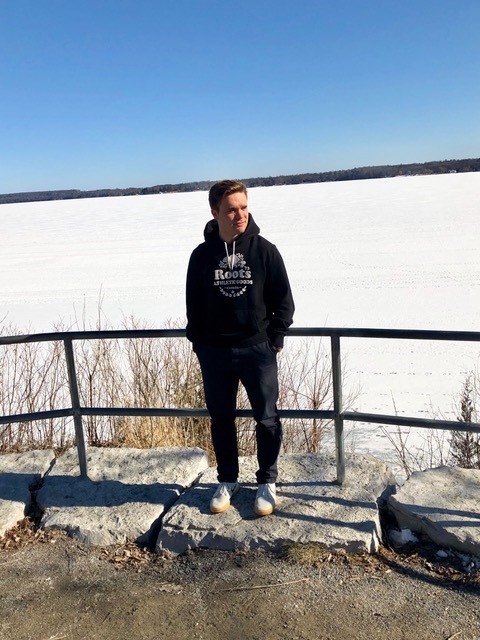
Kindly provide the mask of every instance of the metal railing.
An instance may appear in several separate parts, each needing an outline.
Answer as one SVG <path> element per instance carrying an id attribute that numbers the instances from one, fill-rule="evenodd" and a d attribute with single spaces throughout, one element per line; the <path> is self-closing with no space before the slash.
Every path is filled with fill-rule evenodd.
<path id="1" fill-rule="evenodd" d="M 452 421 L 346 411 L 342 410 L 342 378 L 340 341 L 341 337 L 354 338 L 427 340 L 480 342 L 480 332 L 339 328 L 291 328 L 288 333 L 289 337 L 329 337 L 331 343 L 332 365 L 333 410 L 294 410 L 282 409 L 278 411 L 282 418 L 326 419 L 334 421 L 336 452 L 337 482 L 343 484 L 345 477 L 344 422 L 349 421 L 474 432 L 480 434 L 480 424 Z M 106 408 L 81 406 L 80 401 L 73 346 L 73 342 L 79 340 L 155 338 L 182 338 L 186 335 L 184 329 L 164 329 L 160 330 L 117 330 L 60 332 L 4 337 L 0 336 L 0 345 L 22 344 L 36 342 L 63 341 L 64 345 L 71 401 L 71 407 L 64 409 L 0 416 L 0 424 L 16 423 L 73 416 L 81 476 L 88 477 L 85 440 L 81 416 L 119 416 L 208 417 L 207 409 L 189 408 L 124 408 L 112 407 Z M 253 417 L 252 410 L 237 410 L 236 417 Z"/>

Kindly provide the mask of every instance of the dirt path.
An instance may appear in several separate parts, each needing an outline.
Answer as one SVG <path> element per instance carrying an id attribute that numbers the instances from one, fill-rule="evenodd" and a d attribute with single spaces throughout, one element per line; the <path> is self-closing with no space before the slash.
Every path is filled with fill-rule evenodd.
<path id="1" fill-rule="evenodd" d="M 82 639 L 131 640 L 169 638 L 175 640 L 285 639 L 368 640 L 387 637 L 391 640 L 480 640 L 480 587 L 478 577 L 465 575 L 448 564 L 435 561 L 434 553 L 424 549 L 422 554 L 401 555 L 385 550 L 377 556 L 361 558 L 330 554 L 316 549 L 292 550 L 289 558 L 260 553 L 195 552 L 173 559 L 166 559 L 138 550 L 133 544 L 107 550 L 84 547 L 60 534 L 52 535 L 31 532 L 11 536 L 7 548 L 0 549 L 0 638 L 7 640 L 78 640 Z"/>

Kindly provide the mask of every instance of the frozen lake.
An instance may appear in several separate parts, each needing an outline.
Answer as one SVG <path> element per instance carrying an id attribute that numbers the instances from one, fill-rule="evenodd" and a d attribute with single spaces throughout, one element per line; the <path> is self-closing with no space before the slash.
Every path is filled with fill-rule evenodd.
<path id="1" fill-rule="evenodd" d="M 478 220 L 480 173 L 470 173 L 250 189 L 249 207 L 263 234 L 280 248 L 288 269 L 297 308 L 295 326 L 331 326 L 455 330 L 480 330 L 480 234 Z M 124 315 L 147 319 L 152 326 L 161 327 L 168 319 L 184 319 L 184 286 L 187 262 L 192 249 L 202 241 L 203 229 L 210 216 L 206 192 L 0 205 L 2 256 L 0 262 L 0 319 L 3 325 L 12 323 L 21 331 L 48 331 L 59 320 L 70 326 L 85 313 L 94 320 L 99 297 L 103 298 L 103 313 L 114 326 L 120 326 Z M 453 404 L 467 373 L 477 366 L 480 345 L 472 343 L 417 342 L 351 339 L 341 342 L 346 356 L 347 386 L 362 391 L 352 407 L 364 411 L 428 417 L 440 411 L 446 419 L 454 419 L 457 411 Z M 349 441 L 356 451 L 383 452 L 389 458 L 388 443 L 377 427 L 357 425 Z"/>

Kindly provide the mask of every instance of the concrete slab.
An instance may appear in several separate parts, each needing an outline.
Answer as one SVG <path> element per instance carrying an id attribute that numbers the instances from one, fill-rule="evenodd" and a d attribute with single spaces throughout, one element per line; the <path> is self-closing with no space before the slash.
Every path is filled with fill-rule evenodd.
<path id="1" fill-rule="evenodd" d="M 389 508 L 394 514 L 401 529 L 408 529 L 426 534 L 429 538 L 442 547 L 448 547 L 480 557 L 480 470 L 444 467 L 440 467 L 422 472 L 414 472 L 397 493 L 389 498 Z"/>
<path id="2" fill-rule="evenodd" d="M 156 547 L 157 551 L 167 550 L 176 554 L 198 547 L 229 550 L 263 548 L 275 550 L 290 542 L 316 542 L 333 549 L 341 548 L 353 552 L 372 552 L 377 549 L 381 535 L 377 500 L 396 483 L 390 471 L 383 462 L 362 456 L 350 457 L 347 462 L 347 482 L 341 487 L 335 483 L 336 473 L 334 459 L 318 454 L 292 454 L 279 457 L 279 482 L 277 486 L 278 506 L 271 516 L 257 517 L 253 510 L 256 488 L 253 482 L 257 465 L 256 458 L 241 458 L 240 463 L 242 487 L 232 500 L 232 506 L 222 514 L 210 514 L 209 502 L 216 486 L 216 471 L 212 467 L 203 473 L 198 483 L 185 492 L 164 518 Z"/>
<path id="3" fill-rule="evenodd" d="M 35 450 L 18 454 L 6 454 L 0 455 L 0 538 L 7 531 L 15 526 L 19 521 L 23 519 L 31 504 L 31 495 L 30 488 L 39 482 L 41 478 L 49 469 L 55 458 L 54 452 L 50 450 Z"/>
<path id="4" fill-rule="evenodd" d="M 87 449 L 87 459 L 89 479 L 79 477 L 77 450 L 70 450 L 60 457 L 37 495 L 37 502 L 43 513 L 40 526 L 46 529 L 62 529 L 84 543 L 104 546 L 132 539 L 142 544 L 154 542 L 159 530 L 161 517 L 185 489 L 196 480 L 200 473 L 208 467 L 208 456 L 203 450 L 179 448 L 131 449 L 95 448 Z"/>

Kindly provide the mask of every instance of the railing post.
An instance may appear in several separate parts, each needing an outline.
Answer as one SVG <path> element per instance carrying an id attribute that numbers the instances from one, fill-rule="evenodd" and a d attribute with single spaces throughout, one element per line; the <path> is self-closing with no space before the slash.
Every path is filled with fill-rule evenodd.
<path id="1" fill-rule="evenodd" d="M 64 343 L 70 391 L 77 445 L 78 456 L 80 468 L 80 473 L 82 477 L 87 478 L 88 474 L 86 455 L 86 451 L 79 396 L 72 341 L 72 339 L 66 338 Z"/>
<path id="2" fill-rule="evenodd" d="M 341 485 L 345 479 L 345 463 L 344 440 L 344 421 L 342 415 L 342 390 L 341 367 L 340 338 L 339 334 L 332 334 L 331 339 L 332 363 L 332 374 L 333 392 L 334 414 L 336 449 L 337 483 Z"/>

